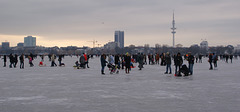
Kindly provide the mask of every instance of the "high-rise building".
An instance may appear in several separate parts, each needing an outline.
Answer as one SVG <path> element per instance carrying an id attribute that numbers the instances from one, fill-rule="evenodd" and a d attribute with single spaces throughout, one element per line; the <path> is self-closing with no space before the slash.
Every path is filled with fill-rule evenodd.
<path id="1" fill-rule="evenodd" d="M 24 47 L 35 47 L 36 45 L 36 37 L 28 36 L 29 37 L 24 37 Z"/>
<path id="2" fill-rule="evenodd" d="M 8 42 L 2 42 L 2 49 L 9 49 L 10 47 L 10 43 Z"/>
<path id="3" fill-rule="evenodd" d="M 114 43 L 115 41 L 118 45 L 118 47 L 123 48 L 124 48 L 124 31 L 115 31 L 115 35 L 114 36 L 115 38 Z"/>

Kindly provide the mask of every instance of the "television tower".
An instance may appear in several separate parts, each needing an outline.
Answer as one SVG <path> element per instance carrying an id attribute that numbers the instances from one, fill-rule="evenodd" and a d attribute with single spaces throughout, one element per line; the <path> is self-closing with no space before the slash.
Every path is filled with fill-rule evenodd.
<path id="1" fill-rule="evenodd" d="M 173 12 L 173 18 L 172 25 L 173 25 L 171 29 L 172 29 L 172 32 L 171 32 L 173 35 L 173 47 L 175 47 L 175 35 L 176 31 L 174 30 L 176 30 L 175 23 L 174 14 L 174 10 Z"/>

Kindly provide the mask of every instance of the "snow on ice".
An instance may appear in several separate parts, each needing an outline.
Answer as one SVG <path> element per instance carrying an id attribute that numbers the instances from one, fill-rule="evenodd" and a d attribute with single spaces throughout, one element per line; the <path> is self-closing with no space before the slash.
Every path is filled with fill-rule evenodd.
<path id="1" fill-rule="evenodd" d="M 194 69 L 193 76 L 185 77 L 176 77 L 172 74 L 164 74 L 165 70 L 165 67 L 157 65 L 145 65 L 142 71 L 140 71 L 136 68 L 132 69 L 129 74 L 125 74 L 124 70 L 120 70 L 120 74 L 110 74 L 108 69 L 105 68 L 106 75 L 101 75 L 100 59 L 98 58 L 90 59 L 89 68 L 85 69 L 75 69 L 72 67 L 78 59 L 75 57 L 65 57 L 63 60 L 66 66 L 64 67 L 50 67 L 51 61 L 50 63 L 45 56 L 45 61 L 46 67 L 38 67 L 38 65 L 40 58 L 34 60 L 35 67 L 30 68 L 26 59 L 25 62 L 25 69 L 14 68 L 13 69 L 0 67 L 0 112 L 240 112 L 240 69 L 240 60 L 234 60 L 232 64 L 219 61 L 218 66 L 218 70 L 208 70 L 209 66 L 207 59 L 203 59 L 203 63 L 194 63 Z M 172 65 L 173 74 L 174 72 L 174 66 Z M 3 63 L 1 59 L 1 64 Z"/>

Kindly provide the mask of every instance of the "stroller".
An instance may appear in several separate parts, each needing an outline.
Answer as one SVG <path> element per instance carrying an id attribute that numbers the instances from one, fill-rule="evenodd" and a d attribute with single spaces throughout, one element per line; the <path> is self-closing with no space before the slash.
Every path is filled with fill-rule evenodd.
<path id="1" fill-rule="evenodd" d="M 110 73 L 111 74 L 115 73 L 116 69 L 116 68 L 113 64 L 109 63 L 107 65 L 108 69 L 109 67 Z"/>
<path id="2" fill-rule="evenodd" d="M 184 76 L 188 76 L 190 71 L 189 70 L 188 68 L 185 64 L 183 65 L 182 66 L 178 72 L 179 73 L 175 75 L 179 77 L 182 76 L 181 73 L 185 74 L 184 75 Z"/>

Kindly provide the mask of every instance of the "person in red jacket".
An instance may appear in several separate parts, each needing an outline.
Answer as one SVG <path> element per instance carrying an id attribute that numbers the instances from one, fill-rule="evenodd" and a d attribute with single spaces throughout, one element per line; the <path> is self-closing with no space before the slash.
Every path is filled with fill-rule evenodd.
<path id="1" fill-rule="evenodd" d="M 89 67 L 88 65 L 89 55 L 86 55 L 85 53 L 83 53 L 85 61 L 85 66 L 86 64 L 88 69 Z"/>

